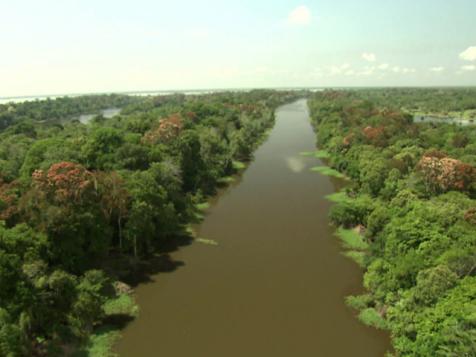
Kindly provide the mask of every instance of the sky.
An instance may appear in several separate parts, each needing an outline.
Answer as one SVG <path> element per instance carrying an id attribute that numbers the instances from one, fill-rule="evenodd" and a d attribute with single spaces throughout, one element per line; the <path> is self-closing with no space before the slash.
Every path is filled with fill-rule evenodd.
<path id="1" fill-rule="evenodd" d="M 291 87 L 362 86 L 476 86 L 476 0 L 314 0 L 305 2 L 288 0 L 228 0 L 224 1 L 160 0 L 28 0 L 0 0 L 0 97 L 54 94 L 195 89 Z"/>

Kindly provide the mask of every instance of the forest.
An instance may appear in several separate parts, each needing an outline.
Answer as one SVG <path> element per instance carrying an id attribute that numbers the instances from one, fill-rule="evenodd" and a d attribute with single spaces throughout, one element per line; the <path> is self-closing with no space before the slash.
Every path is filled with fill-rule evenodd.
<path id="1" fill-rule="evenodd" d="M 198 219 L 197 207 L 252 157 L 253 150 L 273 124 L 275 107 L 299 97 L 299 92 L 257 90 L 253 91 L 186 96 L 181 94 L 155 97 L 91 96 L 0 105 L 0 308 L 0 356 L 62 355 L 87 343 L 91 334 L 117 311 L 129 298 L 123 294 L 122 271 L 130 272 L 181 237 L 189 237 L 188 225 Z M 86 125 L 74 119 L 75 115 L 97 111 L 110 107 L 121 108 L 121 114 L 107 120 L 99 115 Z"/>
<path id="2" fill-rule="evenodd" d="M 339 228 L 339 236 L 343 240 L 347 255 L 361 265 L 365 272 L 364 278 L 365 294 L 347 297 L 347 303 L 359 311 L 359 318 L 368 325 L 391 331 L 393 351 L 388 354 L 399 356 L 476 356 L 476 126 L 463 127 L 448 124 L 416 123 L 406 109 L 410 107 L 424 111 L 435 112 L 476 109 L 475 89 L 364 89 L 359 90 L 326 91 L 315 93 L 309 101 L 313 124 L 316 131 L 320 157 L 325 157 L 330 166 L 348 179 L 348 184 L 343 191 L 329 198 L 335 202 L 330 213 L 331 221 Z"/>
<path id="3" fill-rule="evenodd" d="M 90 356 L 91 341 L 109 336 L 108 326 L 134 317 L 138 312 L 125 280 L 145 274 L 158 254 L 166 254 L 174 247 L 194 240 L 189 224 L 199 222 L 204 202 L 244 167 L 274 124 L 276 107 L 307 96 L 318 149 L 316 155 L 328 164 L 327 172 L 346 180 L 345 189 L 328 197 L 334 202 L 328 215 L 344 245 L 344 253 L 363 268 L 365 293 L 346 297 L 346 301 L 364 324 L 390 332 L 392 344 L 389 356 L 475 356 L 476 349 L 476 126 L 461 126 L 443 123 L 414 123 L 413 114 L 419 112 L 446 115 L 452 112 L 474 112 L 476 108 L 475 89 L 402 89 L 329 90 L 313 92 L 259 90 L 210 94 L 137 97 L 118 95 L 100 95 L 0 105 L 0 287 L 0 356 Z M 107 119 L 98 114 L 86 125 L 77 120 L 77 115 L 94 113 L 112 107 L 121 109 L 120 114 Z M 109 355 L 101 350 L 94 355 Z"/>
<path id="4" fill-rule="evenodd" d="M 139 97 L 130 96 L 115 94 L 99 95 L 72 97 L 61 97 L 54 99 L 28 101 L 21 103 L 9 103 L 0 105 L 0 131 L 14 124 L 21 124 L 22 128 L 35 123 L 47 121 L 50 124 L 64 120 L 71 120 L 76 115 L 94 113 L 101 109 L 114 108 L 122 108 L 129 104 L 140 101 Z"/>

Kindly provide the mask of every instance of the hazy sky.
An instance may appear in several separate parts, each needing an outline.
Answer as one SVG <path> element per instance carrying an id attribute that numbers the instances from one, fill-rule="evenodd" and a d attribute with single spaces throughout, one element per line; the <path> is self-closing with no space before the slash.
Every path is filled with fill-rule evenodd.
<path id="1" fill-rule="evenodd" d="M 0 96 L 115 91 L 292 86 L 311 86 L 476 85 L 476 0 L 318 0 L 305 2 L 286 0 L 223 0 L 219 1 L 153 0 L 42 0 L 0 0 Z"/>

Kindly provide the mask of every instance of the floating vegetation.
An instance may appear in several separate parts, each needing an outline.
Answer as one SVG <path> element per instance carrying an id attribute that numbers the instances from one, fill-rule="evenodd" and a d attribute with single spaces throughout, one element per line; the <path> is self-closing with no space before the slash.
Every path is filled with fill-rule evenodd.
<path id="1" fill-rule="evenodd" d="M 349 258 L 359 265 L 360 267 L 365 268 L 365 260 L 366 254 L 365 252 L 352 250 L 344 253 L 343 252 L 344 256 L 345 256 Z"/>
<path id="2" fill-rule="evenodd" d="M 201 220 L 202 222 L 205 217 L 204 214 L 200 213 L 203 211 L 198 211 L 194 212 L 193 216 L 194 220 L 194 223 L 200 222 Z"/>
<path id="3" fill-rule="evenodd" d="M 236 160 L 232 162 L 232 165 L 235 170 L 241 170 L 245 169 L 247 165 L 246 164 L 246 163 L 240 161 L 236 161 Z"/>
<path id="4" fill-rule="evenodd" d="M 382 330 L 387 328 L 387 324 L 385 319 L 373 308 L 367 308 L 363 310 L 362 310 L 359 315 L 359 320 L 363 322 L 365 325 L 377 328 Z"/>
<path id="5" fill-rule="evenodd" d="M 302 156 L 309 157 L 313 157 L 321 159 L 327 159 L 331 157 L 330 153 L 324 150 L 319 150 L 315 151 L 308 151 L 300 152 L 299 154 Z"/>
<path id="6" fill-rule="evenodd" d="M 113 299 L 109 299 L 104 305 L 104 310 L 105 314 L 109 316 L 116 315 L 127 315 L 137 317 L 139 312 L 139 308 L 134 299 L 131 295 L 124 293 Z"/>
<path id="7" fill-rule="evenodd" d="M 364 241 L 364 239 L 362 235 L 351 229 L 345 229 L 341 227 L 337 230 L 336 235 L 341 239 L 344 244 L 346 248 L 359 251 L 368 249 L 368 243 Z"/>
<path id="8" fill-rule="evenodd" d="M 209 202 L 205 201 L 194 205 L 196 206 L 195 207 L 195 210 L 194 215 L 195 221 L 202 221 L 205 217 L 203 212 L 209 208 L 210 206 Z"/>
<path id="9" fill-rule="evenodd" d="M 209 202 L 205 202 L 207 201 L 200 203 L 199 203 L 195 205 L 195 208 L 198 210 L 202 211 L 207 210 L 210 206 Z"/>
<path id="10" fill-rule="evenodd" d="M 225 177 L 220 178 L 216 181 L 220 184 L 227 184 L 231 183 L 235 181 L 235 177 L 231 176 L 227 176 Z"/>
<path id="11" fill-rule="evenodd" d="M 200 238 L 196 238 L 195 241 L 203 244 L 215 246 L 218 246 L 218 242 L 215 241 L 211 239 Z"/>
<path id="12" fill-rule="evenodd" d="M 185 229 L 185 233 L 186 232 L 188 236 L 193 237 L 197 236 L 196 235 L 195 231 L 192 227 L 191 225 L 187 225 Z"/>
<path id="13" fill-rule="evenodd" d="M 332 202 L 337 203 L 349 202 L 353 200 L 353 198 L 349 197 L 346 193 L 345 191 L 340 191 L 329 195 L 325 196 L 326 199 Z"/>
<path id="14" fill-rule="evenodd" d="M 316 158 L 323 159 L 329 159 L 331 157 L 330 153 L 324 150 L 317 150 L 314 155 Z"/>
<path id="15" fill-rule="evenodd" d="M 368 294 L 363 294 L 361 295 L 355 295 L 347 296 L 345 299 L 347 305 L 353 308 L 358 310 L 362 310 L 366 308 L 371 304 L 372 304 L 372 296 Z"/>
<path id="16" fill-rule="evenodd" d="M 346 176 L 338 171 L 327 166 L 317 166 L 312 168 L 311 167 L 311 171 L 320 173 L 327 176 L 330 176 L 338 178 L 346 178 Z"/>

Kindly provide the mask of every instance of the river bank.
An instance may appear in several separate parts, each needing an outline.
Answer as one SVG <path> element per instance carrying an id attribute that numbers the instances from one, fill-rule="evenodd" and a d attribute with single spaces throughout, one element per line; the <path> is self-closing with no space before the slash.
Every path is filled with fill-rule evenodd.
<path id="1" fill-rule="evenodd" d="M 350 178 L 351 185 L 338 195 L 331 197 L 336 203 L 331 210 L 329 217 L 334 224 L 340 227 L 339 234 L 350 257 L 359 263 L 364 270 L 365 293 L 350 295 L 346 300 L 359 314 L 359 318 L 364 324 L 389 331 L 392 337 L 392 355 L 413 356 L 433 356 L 437 355 L 472 356 L 476 350 L 474 343 L 474 328 L 469 317 L 474 305 L 475 278 L 474 271 L 474 187 L 476 172 L 470 143 L 474 141 L 474 127 L 461 128 L 455 125 L 419 125 L 412 123 L 408 115 L 400 110 L 389 111 L 388 107 L 395 107 L 395 98 L 391 96 L 385 107 L 376 96 L 371 98 L 360 92 L 341 92 L 316 93 L 309 103 L 320 149 L 329 153 L 329 166 Z M 387 91 L 381 91 L 380 96 L 388 95 Z"/>

